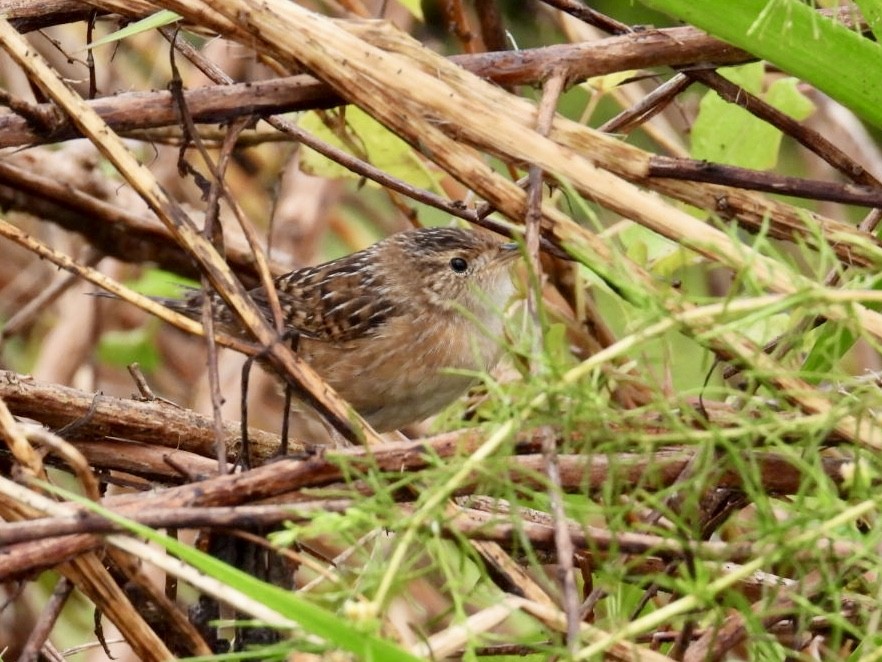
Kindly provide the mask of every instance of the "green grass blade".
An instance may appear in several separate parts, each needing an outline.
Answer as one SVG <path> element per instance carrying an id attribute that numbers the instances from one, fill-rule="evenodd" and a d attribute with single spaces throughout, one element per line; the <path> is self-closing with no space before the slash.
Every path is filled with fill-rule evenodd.
<path id="1" fill-rule="evenodd" d="M 181 16 L 169 10 L 161 10 L 110 34 L 87 45 L 87 50 L 111 43 L 116 42 L 135 35 L 172 24 L 180 20 Z"/>

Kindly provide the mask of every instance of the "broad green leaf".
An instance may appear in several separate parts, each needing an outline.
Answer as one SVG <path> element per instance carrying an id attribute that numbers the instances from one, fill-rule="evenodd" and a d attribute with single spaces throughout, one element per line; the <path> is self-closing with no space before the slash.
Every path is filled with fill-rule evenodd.
<path id="1" fill-rule="evenodd" d="M 705 262 L 705 258 L 699 254 L 684 247 L 678 245 L 675 249 L 657 258 L 648 265 L 651 272 L 658 277 L 669 279 L 674 277 L 688 267 Z"/>
<path id="2" fill-rule="evenodd" d="M 625 248 L 627 256 L 638 264 L 651 271 L 654 275 L 664 278 L 670 278 L 685 267 L 703 260 L 701 256 L 658 234 L 646 228 L 635 223 L 630 223 L 627 227 L 617 233 L 617 238 Z"/>
<path id="3" fill-rule="evenodd" d="M 130 330 L 116 330 L 106 331 L 101 335 L 97 348 L 97 357 L 101 363 L 114 366 L 124 367 L 137 362 L 143 371 L 148 374 L 156 369 L 160 362 L 160 358 L 155 341 L 155 325 L 148 325 Z"/>
<path id="4" fill-rule="evenodd" d="M 778 66 L 783 70 L 811 84 L 840 102 L 877 127 L 882 128 L 882 49 L 879 44 L 818 13 L 810 6 L 798 0 L 740 0 L 728 2 L 697 2 L 693 0 L 640 0 L 643 4 L 687 22 Z"/>
<path id="5" fill-rule="evenodd" d="M 652 262 L 676 250 L 677 244 L 655 232 L 635 223 L 628 222 L 626 226 L 617 232 L 615 236 L 624 247 L 628 256 L 642 266 L 646 267 Z"/>
<path id="6" fill-rule="evenodd" d="M 560 323 L 553 323 L 548 325 L 543 338 L 547 355 L 550 363 L 558 369 L 562 370 L 573 366 L 574 361 L 567 337 L 567 329 L 565 325 Z"/>
<path id="7" fill-rule="evenodd" d="M 772 83 L 764 99 L 772 106 L 798 121 L 808 118 L 815 111 L 815 105 L 798 88 L 798 80 L 792 77 L 778 79 Z"/>
<path id="8" fill-rule="evenodd" d="M 149 324 L 140 328 L 128 330 L 118 330 L 106 331 L 102 334 L 97 347 L 97 358 L 106 364 L 123 367 L 137 361 L 145 372 L 149 373 L 156 369 L 160 362 L 160 357 L 155 344 L 156 324 Z M 181 297 L 185 289 L 200 287 L 197 282 L 163 270 L 154 268 L 144 270 L 140 277 L 126 284 L 137 293 L 152 297 L 176 299 Z"/>
<path id="9" fill-rule="evenodd" d="M 87 50 L 110 43 L 116 42 L 135 35 L 162 27 L 179 21 L 182 17 L 174 12 L 167 10 L 161 10 L 153 14 L 140 20 L 130 24 L 125 27 L 87 45 Z"/>
<path id="10" fill-rule="evenodd" d="M 390 174 L 415 186 L 430 189 L 437 189 L 436 179 L 416 152 L 404 141 L 366 113 L 355 106 L 347 106 L 344 112 L 327 114 L 333 121 L 340 120 L 332 131 L 317 112 L 312 111 L 304 114 L 299 121 L 299 126 L 324 141 L 357 156 Z M 325 177 L 361 178 L 356 174 L 310 149 L 305 149 L 301 161 L 301 166 L 306 172 Z M 368 180 L 368 186 L 379 186 Z"/>
<path id="11" fill-rule="evenodd" d="M 777 162 L 782 136 L 780 131 L 737 105 L 723 100 L 714 91 L 709 91 L 700 102 L 699 114 L 692 128 L 692 154 L 694 158 L 761 170 L 772 169 Z M 813 106 L 797 89 L 793 79 L 779 80 L 772 85 L 767 94 L 762 94 L 764 67 L 761 62 L 720 71 L 724 76 L 741 87 L 765 100 L 771 105 L 798 120 L 803 119 L 811 113 Z"/>

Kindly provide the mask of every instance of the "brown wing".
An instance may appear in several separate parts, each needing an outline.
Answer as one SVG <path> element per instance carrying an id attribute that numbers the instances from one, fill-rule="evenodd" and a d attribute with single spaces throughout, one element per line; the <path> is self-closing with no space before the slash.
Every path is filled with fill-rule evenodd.
<path id="1" fill-rule="evenodd" d="M 280 302 L 287 326 L 306 337 L 320 341 L 339 342 L 370 336 L 390 317 L 400 313 L 400 306 L 396 304 L 381 276 L 371 269 L 370 256 L 358 253 L 317 267 L 302 269 L 280 277 L 276 282 Z M 250 293 L 269 318 L 269 310 L 264 289 L 258 288 Z"/>

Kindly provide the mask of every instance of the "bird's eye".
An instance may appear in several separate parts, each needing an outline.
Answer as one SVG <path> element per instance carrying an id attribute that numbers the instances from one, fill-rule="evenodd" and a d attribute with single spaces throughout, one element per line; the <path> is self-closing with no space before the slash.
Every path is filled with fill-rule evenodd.
<path id="1" fill-rule="evenodd" d="M 450 260 L 450 266 L 453 271 L 457 273 L 464 273 L 468 268 L 468 262 L 464 259 L 460 257 L 455 257 Z"/>

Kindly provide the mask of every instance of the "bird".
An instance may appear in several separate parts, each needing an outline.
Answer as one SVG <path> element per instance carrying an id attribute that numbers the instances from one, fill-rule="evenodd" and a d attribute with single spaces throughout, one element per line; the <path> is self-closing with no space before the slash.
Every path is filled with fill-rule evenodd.
<path id="1" fill-rule="evenodd" d="M 505 307 L 515 292 L 511 269 L 519 253 L 517 243 L 501 241 L 489 232 L 450 228 L 421 228 L 395 233 L 365 249 L 325 263 L 292 271 L 275 279 L 285 333 L 296 338 L 296 352 L 378 432 L 392 431 L 424 420 L 444 409 L 477 382 L 477 374 L 493 369 L 501 354 Z M 162 299 L 162 303 L 194 319 L 199 319 L 205 294 L 195 292 L 182 299 Z M 228 332 L 245 334 L 233 313 L 215 293 L 215 321 Z M 267 319 L 272 319 L 266 289 L 259 287 L 248 292 Z"/>

